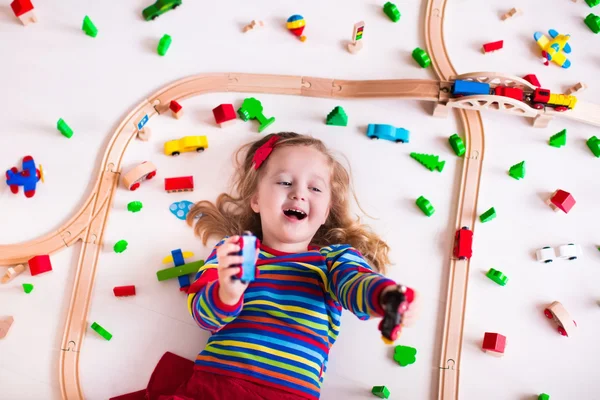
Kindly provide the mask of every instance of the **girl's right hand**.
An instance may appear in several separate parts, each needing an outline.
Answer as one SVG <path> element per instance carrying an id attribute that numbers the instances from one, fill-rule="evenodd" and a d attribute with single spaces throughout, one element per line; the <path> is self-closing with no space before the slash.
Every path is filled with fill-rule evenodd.
<path id="1" fill-rule="evenodd" d="M 231 278 L 240 271 L 241 267 L 229 267 L 235 264 L 242 264 L 244 256 L 234 255 L 241 250 L 237 243 L 240 237 L 239 235 L 228 237 L 217 250 L 218 269 L 219 291 L 218 295 L 221 301 L 228 305 L 233 305 L 237 304 L 248 286 L 248 283 L 243 283 L 238 279 Z"/>

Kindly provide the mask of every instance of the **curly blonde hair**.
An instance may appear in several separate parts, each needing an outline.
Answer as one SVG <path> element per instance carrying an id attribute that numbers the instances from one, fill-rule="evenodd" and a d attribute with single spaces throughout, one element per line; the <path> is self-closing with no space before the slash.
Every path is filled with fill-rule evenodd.
<path id="1" fill-rule="evenodd" d="M 310 146 L 323 153 L 328 159 L 332 170 L 331 179 L 331 204 L 327 221 L 316 232 L 311 243 L 316 246 L 323 247 L 334 244 L 349 244 L 360 252 L 378 272 L 385 273 L 390 262 L 388 256 L 389 246 L 367 226 L 361 223 L 360 217 L 352 218 L 350 211 L 350 192 L 358 205 L 355 193 L 351 186 L 350 174 L 342 164 L 336 160 L 322 141 L 316 138 L 291 132 L 283 132 L 267 135 L 256 141 L 245 144 L 235 152 L 234 160 L 236 165 L 233 183 L 233 194 L 221 193 L 215 203 L 205 200 L 196 203 L 187 215 L 187 223 L 194 228 L 195 233 L 205 245 L 210 237 L 214 235 L 220 239 L 224 237 L 239 234 L 247 230 L 255 234 L 258 238 L 262 239 L 261 217 L 252 210 L 250 200 L 257 190 L 261 169 L 255 170 L 253 164 L 253 157 L 257 149 L 275 135 L 280 136 L 274 148 L 292 146 Z"/>

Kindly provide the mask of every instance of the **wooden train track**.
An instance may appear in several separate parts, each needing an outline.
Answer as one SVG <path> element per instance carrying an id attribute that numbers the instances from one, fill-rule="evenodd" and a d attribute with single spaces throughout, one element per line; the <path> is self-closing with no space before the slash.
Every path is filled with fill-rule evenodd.
<path id="1" fill-rule="evenodd" d="M 444 325 L 442 339 L 439 369 L 439 375 L 438 400 L 458 400 L 464 322 L 470 264 L 470 260 L 457 260 L 450 254 L 450 260 Z M 463 126 L 466 142 L 466 148 L 459 192 L 458 205 L 455 227 L 455 231 L 463 226 L 467 226 L 474 231 L 484 152 L 484 130 L 479 111 L 459 109 L 458 116 Z M 428 0 L 425 22 L 425 35 L 427 50 L 432 60 L 433 68 L 441 81 L 446 81 L 457 74 L 448 56 L 443 35 L 443 26 L 446 0 Z"/>

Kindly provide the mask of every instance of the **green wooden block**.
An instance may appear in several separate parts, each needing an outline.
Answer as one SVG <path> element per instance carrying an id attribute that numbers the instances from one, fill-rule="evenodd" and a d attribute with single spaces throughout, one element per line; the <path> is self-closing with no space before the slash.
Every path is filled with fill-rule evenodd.
<path id="1" fill-rule="evenodd" d="M 499 285 L 504 286 L 505 286 L 508 280 L 508 278 L 500 271 L 493 269 L 495 268 L 490 268 L 490 269 L 486 275 L 486 276 Z"/>
<path id="2" fill-rule="evenodd" d="M 160 40 L 157 49 L 158 54 L 162 56 L 164 56 L 171 45 L 172 39 L 170 35 L 165 34 Z"/>
<path id="3" fill-rule="evenodd" d="M 519 163 L 512 166 L 509 170 L 509 175 L 514 178 L 518 180 L 524 178 L 525 176 L 525 161 L 523 161 Z"/>
<path id="4" fill-rule="evenodd" d="M 116 253 L 121 253 L 127 249 L 128 243 L 126 240 L 120 240 L 115 244 L 113 248 Z"/>
<path id="5" fill-rule="evenodd" d="M 380 398 L 387 399 L 389 398 L 390 394 L 389 390 L 384 386 L 374 386 L 372 389 L 372 394 Z"/>
<path id="6" fill-rule="evenodd" d="M 34 285 L 33 284 L 25 283 L 23 284 L 22 284 L 24 292 L 28 294 L 34 289 Z"/>
<path id="7" fill-rule="evenodd" d="M 538 396 L 538 400 L 550 400 L 550 396 L 547 394 L 543 393 Z"/>
<path id="8" fill-rule="evenodd" d="M 427 68 L 431 64 L 431 60 L 430 56 L 426 53 L 426 51 L 418 47 L 413 50 L 412 55 L 413 59 L 423 68 Z"/>
<path id="9" fill-rule="evenodd" d="M 82 29 L 88 36 L 95 37 L 97 36 L 98 30 L 89 17 L 86 15 L 84 18 Z"/>
<path id="10" fill-rule="evenodd" d="M 422 196 L 421 196 L 416 200 L 416 204 L 426 216 L 430 216 L 434 214 L 435 210 L 430 201 Z"/>
<path id="11" fill-rule="evenodd" d="M 453 150 L 458 157 L 462 157 L 465 153 L 466 149 L 464 142 L 461 137 L 457 134 L 453 134 L 453 135 L 449 137 L 449 142 Z"/>
<path id="12" fill-rule="evenodd" d="M 494 208 L 495 207 L 492 207 L 480 216 L 480 220 L 482 223 L 490 221 L 495 218 L 496 218 L 496 212 Z"/>
<path id="13" fill-rule="evenodd" d="M 73 131 L 68 125 L 62 118 L 60 118 L 57 123 L 57 128 L 61 133 L 64 137 L 71 138 L 73 134 Z"/>
<path id="14" fill-rule="evenodd" d="M 600 157 L 600 139 L 595 136 L 591 136 L 586 142 L 588 147 L 595 157 Z"/>
<path id="15" fill-rule="evenodd" d="M 593 33 L 598 34 L 600 31 L 600 16 L 599 16 L 592 13 L 588 14 L 584 20 L 584 22 Z"/>
<path id="16" fill-rule="evenodd" d="M 550 137 L 549 141 L 549 145 L 555 147 L 559 148 L 565 145 L 566 145 L 567 134 L 567 130 L 563 128 L 563 130 Z"/>
<path id="17" fill-rule="evenodd" d="M 336 106 L 326 117 L 326 124 L 336 126 L 347 126 L 348 122 L 348 118 L 346 113 L 344 109 L 340 106 Z"/>
<path id="18" fill-rule="evenodd" d="M 143 207 L 143 206 L 142 202 L 138 201 L 133 201 L 129 203 L 128 203 L 127 207 L 128 211 L 135 213 L 140 211 Z"/>
<path id="19" fill-rule="evenodd" d="M 91 325 L 91 328 L 95 331 L 101 336 L 108 341 L 110 341 L 113 335 L 106 330 L 101 326 L 95 322 Z"/>
<path id="20" fill-rule="evenodd" d="M 159 270 L 156 274 L 159 281 L 164 281 L 170 279 L 176 278 L 180 276 L 187 275 L 198 272 L 198 271 L 204 264 L 204 260 L 199 260 L 181 266 Z"/>
<path id="21" fill-rule="evenodd" d="M 396 5 L 390 2 L 386 2 L 384 5 L 383 10 L 386 15 L 394 22 L 398 22 L 400 20 L 401 14 Z"/>

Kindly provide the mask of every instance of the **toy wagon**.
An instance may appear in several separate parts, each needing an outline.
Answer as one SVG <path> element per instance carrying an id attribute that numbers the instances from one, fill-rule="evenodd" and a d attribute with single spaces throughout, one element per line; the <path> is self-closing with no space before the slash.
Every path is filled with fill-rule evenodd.
<path id="1" fill-rule="evenodd" d="M 544 310 L 544 314 L 547 318 L 552 319 L 558 324 L 558 331 L 561 335 L 566 336 L 571 336 L 574 332 L 577 326 L 576 322 L 571 318 L 569 314 L 564 307 L 560 302 L 554 301 L 549 307 Z"/>
<path id="2" fill-rule="evenodd" d="M 157 169 L 152 162 L 144 162 L 142 163 L 125 174 L 122 179 L 125 186 L 131 191 L 138 189 L 140 185 L 144 180 L 148 180 L 153 178 L 156 174 Z"/>

